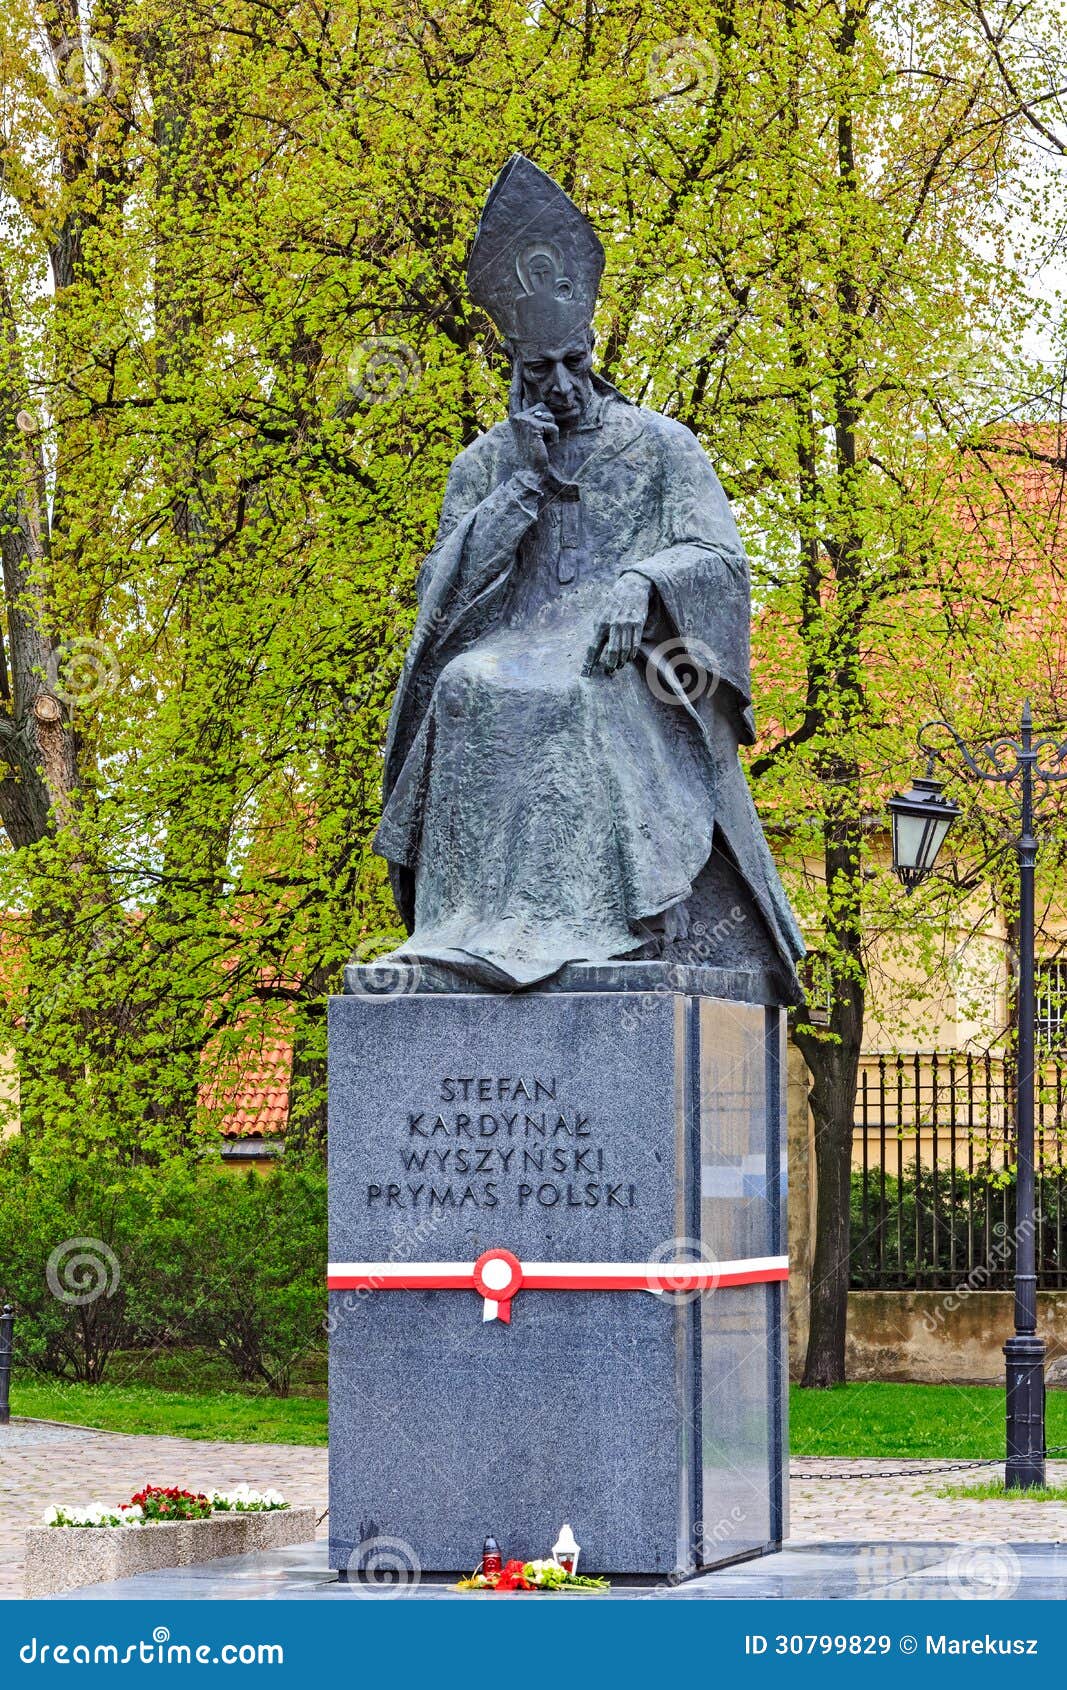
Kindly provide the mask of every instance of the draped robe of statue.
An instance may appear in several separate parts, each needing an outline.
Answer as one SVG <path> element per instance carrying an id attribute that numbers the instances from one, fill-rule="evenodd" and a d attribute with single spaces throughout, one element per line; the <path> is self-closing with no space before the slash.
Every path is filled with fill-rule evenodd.
<path id="1" fill-rule="evenodd" d="M 437 540 L 418 577 L 419 614 L 388 729 L 384 811 L 375 846 L 386 859 L 410 938 L 394 955 L 442 965 L 473 982 L 504 989 L 545 980 L 566 964 L 648 956 L 684 924 L 718 857 L 732 875 L 730 918 L 749 929 L 739 949 L 756 956 L 760 942 L 787 993 L 796 996 L 794 965 L 804 948 L 767 848 L 736 752 L 754 737 L 749 691 L 749 582 L 745 554 L 721 485 L 693 434 L 670 418 L 632 405 L 600 380 L 582 422 L 552 447 L 549 489 L 525 468 L 510 421 L 494 427 L 460 454 L 450 471 Z M 651 584 L 650 617 L 640 657 L 613 674 L 582 672 L 612 584 L 626 570 L 639 572 Z"/>

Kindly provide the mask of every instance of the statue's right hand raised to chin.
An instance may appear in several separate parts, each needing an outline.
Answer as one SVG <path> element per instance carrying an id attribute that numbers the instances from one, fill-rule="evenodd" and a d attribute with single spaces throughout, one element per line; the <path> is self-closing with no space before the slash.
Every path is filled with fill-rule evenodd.
<path id="1" fill-rule="evenodd" d="M 559 437 L 559 428 L 549 408 L 543 404 L 536 404 L 511 417 L 511 424 L 517 439 L 525 468 L 537 475 L 539 479 L 546 477 L 550 470 L 549 447 L 557 442 Z"/>

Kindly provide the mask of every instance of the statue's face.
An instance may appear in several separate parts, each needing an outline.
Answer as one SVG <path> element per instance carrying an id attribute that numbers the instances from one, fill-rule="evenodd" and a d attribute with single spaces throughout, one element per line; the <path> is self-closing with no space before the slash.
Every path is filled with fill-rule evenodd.
<path id="1" fill-rule="evenodd" d="M 583 333 L 559 345 L 549 346 L 525 344 L 519 347 L 525 401 L 527 405 L 541 403 L 546 405 L 561 428 L 573 427 L 579 422 L 592 397 L 592 337 Z"/>

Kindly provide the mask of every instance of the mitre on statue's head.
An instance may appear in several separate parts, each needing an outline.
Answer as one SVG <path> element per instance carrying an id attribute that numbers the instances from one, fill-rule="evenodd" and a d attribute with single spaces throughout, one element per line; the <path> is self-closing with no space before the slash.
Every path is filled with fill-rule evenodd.
<path id="1" fill-rule="evenodd" d="M 491 188 L 474 239 L 467 267 L 468 288 L 473 301 L 487 311 L 502 336 L 510 342 L 552 346 L 565 343 L 574 333 L 590 329 L 605 258 L 603 247 L 593 228 L 559 185 L 522 155 L 517 153 L 508 161 Z"/>

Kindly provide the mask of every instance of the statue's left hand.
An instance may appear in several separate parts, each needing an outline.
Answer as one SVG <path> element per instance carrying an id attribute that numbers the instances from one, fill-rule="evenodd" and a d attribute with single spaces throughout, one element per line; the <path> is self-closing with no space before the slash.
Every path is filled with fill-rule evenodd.
<path id="1" fill-rule="evenodd" d="M 587 653 L 583 674 L 592 675 L 599 669 L 608 674 L 616 672 L 636 657 L 648 617 L 650 593 L 650 584 L 646 577 L 627 571 L 619 577 L 614 586 L 595 636 Z"/>

